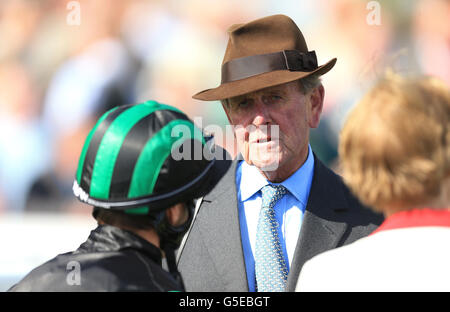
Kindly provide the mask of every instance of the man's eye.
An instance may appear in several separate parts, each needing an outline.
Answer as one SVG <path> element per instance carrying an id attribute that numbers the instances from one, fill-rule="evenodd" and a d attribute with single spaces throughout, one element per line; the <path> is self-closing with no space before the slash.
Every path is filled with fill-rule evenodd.
<path id="1" fill-rule="evenodd" d="M 282 99 L 281 96 L 276 95 L 272 95 L 271 98 L 272 101 L 278 101 Z"/>
<path id="2" fill-rule="evenodd" d="M 233 106 L 234 109 L 243 109 L 248 108 L 250 104 L 248 100 L 241 100 L 243 101 L 236 102 Z"/>
<path id="3" fill-rule="evenodd" d="M 250 101 L 247 99 L 240 99 L 242 100 L 237 100 L 233 101 L 231 105 L 230 106 L 232 110 L 236 110 L 248 108 L 250 105 Z"/>

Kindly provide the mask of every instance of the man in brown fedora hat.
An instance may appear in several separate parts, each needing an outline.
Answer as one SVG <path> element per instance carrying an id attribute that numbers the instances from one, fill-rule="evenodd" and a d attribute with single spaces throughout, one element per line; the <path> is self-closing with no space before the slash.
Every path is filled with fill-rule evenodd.
<path id="1" fill-rule="evenodd" d="M 179 268 L 185 280 L 187 291 L 294 291 L 300 270 L 305 261 L 324 251 L 347 244 L 372 232 L 381 221 L 381 217 L 364 208 L 350 193 L 339 177 L 330 170 L 314 155 L 309 144 L 309 129 L 319 125 L 325 91 L 318 77 L 334 67 L 336 58 L 319 67 L 314 51 L 309 51 L 301 31 L 289 17 L 282 15 L 274 15 L 243 24 L 234 25 L 229 28 L 229 39 L 222 66 L 222 80 L 220 86 L 197 93 L 193 98 L 201 100 L 220 100 L 230 123 L 234 126 L 234 132 L 240 154 L 218 185 L 197 204 L 198 208 L 194 223 L 179 253 Z"/>

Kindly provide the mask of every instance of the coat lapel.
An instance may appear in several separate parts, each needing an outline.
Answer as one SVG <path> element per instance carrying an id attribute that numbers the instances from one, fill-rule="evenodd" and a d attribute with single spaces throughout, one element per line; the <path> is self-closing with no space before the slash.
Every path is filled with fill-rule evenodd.
<path id="1" fill-rule="evenodd" d="M 202 207 L 202 214 L 207 222 L 204 223 L 205 232 L 203 233 L 204 241 L 218 273 L 222 278 L 224 283 L 225 291 L 248 291 L 248 286 L 246 274 L 239 222 L 237 197 L 236 182 L 236 169 L 238 161 L 235 160 L 221 182 L 222 187 L 215 190 L 203 198 Z"/>
<path id="2" fill-rule="evenodd" d="M 314 256 L 320 253 L 337 247 L 347 228 L 347 223 L 343 221 L 348 207 L 347 199 L 344 194 L 340 178 L 322 164 L 319 159 L 315 157 L 314 175 L 306 209 L 303 219 L 301 228 L 288 278 L 288 291 L 294 291 L 300 271 L 304 263 Z"/>

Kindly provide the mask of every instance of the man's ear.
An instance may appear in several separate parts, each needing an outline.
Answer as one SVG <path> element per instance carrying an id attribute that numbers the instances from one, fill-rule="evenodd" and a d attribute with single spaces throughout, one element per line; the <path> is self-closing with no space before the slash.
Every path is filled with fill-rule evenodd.
<path id="1" fill-rule="evenodd" d="M 224 99 L 226 100 L 221 100 L 221 103 L 224 111 L 227 117 L 228 121 L 230 125 L 233 125 L 233 123 L 229 115 L 228 110 L 229 103 L 229 99 Z M 236 140 L 236 134 L 233 130 L 233 134 Z"/>
<path id="2" fill-rule="evenodd" d="M 308 122 L 311 129 L 312 128 L 316 128 L 319 126 L 321 113 L 322 113 L 324 97 L 324 92 L 325 94 L 324 88 L 322 84 L 320 84 L 320 85 L 312 90 L 309 95 L 310 107 L 310 114 Z"/>
<path id="3" fill-rule="evenodd" d="M 221 100 L 221 103 L 224 111 L 230 124 L 232 124 L 232 120 L 231 120 L 229 115 L 228 112 L 228 106 L 229 100 L 227 99 L 223 100 Z"/>

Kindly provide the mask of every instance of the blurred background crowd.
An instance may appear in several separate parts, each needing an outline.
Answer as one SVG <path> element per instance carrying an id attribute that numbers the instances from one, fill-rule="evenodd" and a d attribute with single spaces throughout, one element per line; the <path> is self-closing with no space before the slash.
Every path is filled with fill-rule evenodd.
<path id="1" fill-rule="evenodd" d="M 38 211 L 90 214 L 90 209 L 82 209 L 73 198 L 71 189 L 80 151 L 86 135 L 99 116 L 115 105 L 137 103 L 151 99 L 179 107 L 192 118 L 202 117 L 202 126 L 213 124 L 223 127 L 228 123 L 219 102 L 200 102 L 190 98 L 195 92 L 220 84 L 220 66 L 227 42 L 227 29 L 231 24 L 245 22 L 268 15 L 283 13 L 294 19 L 304 34 L 310 50 L 316 50 L 320 65 L 335 56 L 338 60 L 335 68 L 322 78 L 326 94 L 321 126 L 311 134 L 312 145 L 319 157 L 332 167 L 336 159 L 337 136 L 348 111 L 359 97 L 388 66 L 398 72 L 434 74 L 450 83 L 450 0 L 376 1 L 380 9 L 379 23 L 369 23 L 368 15 L 375 12 L 367 6 L 370 1 L 352 0 L 279 1 L 275 0 L 83 0 L 75 1 L 53 0 L 1 0 L 0 8 L 0 213 Z"/>

